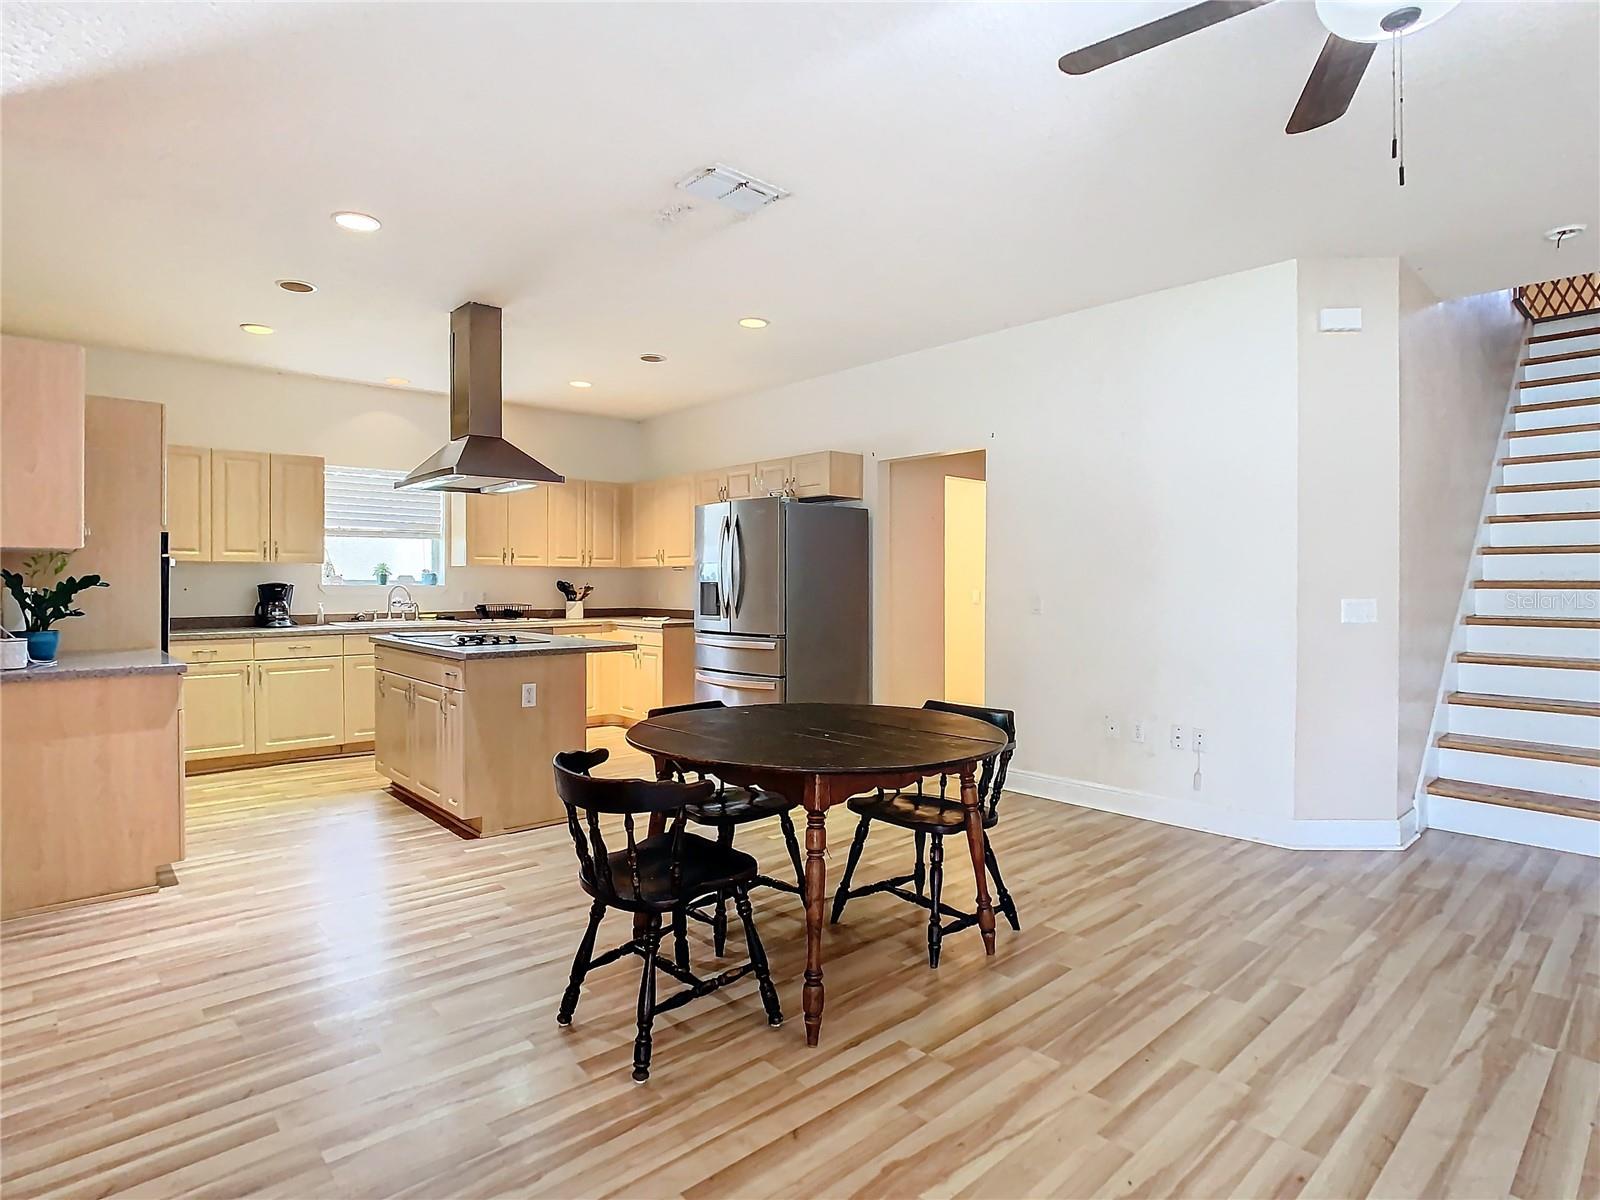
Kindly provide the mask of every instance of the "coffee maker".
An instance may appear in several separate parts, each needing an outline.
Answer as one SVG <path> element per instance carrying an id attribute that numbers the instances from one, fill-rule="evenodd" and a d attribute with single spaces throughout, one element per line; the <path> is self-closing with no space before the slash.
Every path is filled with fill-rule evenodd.
<path id="1" fill-rule="evenodd" d="M 290 613 L 294 586 L 283 581 L 257 584 L 259 597 L 254 614 L 256 626 L 267 628 L 291 627 L 294 623 Z"/>

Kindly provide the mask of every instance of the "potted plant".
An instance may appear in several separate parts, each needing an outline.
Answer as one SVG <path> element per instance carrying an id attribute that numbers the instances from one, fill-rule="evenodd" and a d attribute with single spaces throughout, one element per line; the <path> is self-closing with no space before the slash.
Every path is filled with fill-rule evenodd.
<path id="1" fill-rule="evenodd" d="M 436 572 L 432 570 L 424 570 L 421 574 L 421 583 L 425 586 L 435 586 L 438 582 L 438 577 Z"/>
<path id="2" fill-rule="evenodd" d="M 384 562 L 378 562 L 374 568 L 374 578 L 379 586 L 386 584 L 391 572 L 390 566 Z"/>
<path id="3" fill-rule="evenodd" d="M 61 578 L 69 562 L 70 553 L 59 551 L 41 551 L 24 560 L 21 573 L 0 569 L 0 578 L 18 606 L 23 618 L 30 660 L 43 663 L 56 661 L 60 632 L 52 627 L 58 620 L 85 615 L 73 606 L 74 599 L 82 592 L 94 588 L 110 586 L 98 574 Z"/>

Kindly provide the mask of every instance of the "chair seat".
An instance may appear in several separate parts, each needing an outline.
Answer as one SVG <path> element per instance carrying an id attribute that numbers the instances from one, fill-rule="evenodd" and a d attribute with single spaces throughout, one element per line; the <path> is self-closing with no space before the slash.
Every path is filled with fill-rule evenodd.
<path id="1" fill-rule="evenodd" d="M 666 910 L 737 885 L 748 884 L 757 875 L 758 865 L 754 857 L 693 833 L 682 833 L 681 855 L 682 875 L 680 889 L 673 891 L 671 873 L 673 835 L 670 831 L 639 841 L 636 847 L 640 884 L 636 894 L 624 850 L 607 855 L 618 907 L 627 909 Z M 596 895 L 594 879 L 588 867 L 580 867 L 580 885 L 592 896 Z"/>
<path id="2" fill-rule="evenodd" d="M 861 816 L 917 831 L 945 833 L 961 830 L 965 825 L 965 808 L 958 800 L 931 794 L 911 792 L 886 792 L 881 797 L 875 793 L 851 799 L 847 804 L 850 810 Z M 998 821 L 998 814 L 981 807 L 984 829 L 994 828 Z"/>
<path id="3" fill-rule="evenodd" d="M 795 803 L 776 793 L 753 788 L 726 786 L 710 800 L 702 804 L 689 804 L 684 807 L 690 820 L 703 825 L 736 825 L 774 816 L 795 807 Z"/>

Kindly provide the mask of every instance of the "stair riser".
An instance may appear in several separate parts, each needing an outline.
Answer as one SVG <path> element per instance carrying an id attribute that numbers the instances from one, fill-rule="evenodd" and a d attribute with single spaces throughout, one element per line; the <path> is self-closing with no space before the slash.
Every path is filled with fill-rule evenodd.
<path id="1" fill-rule="evenodd" d="M 1600 702 L 1600 673 L 1596 671 L 1458 663 L 1456 690 L 1475 693 Z"/>
<path id="2" fill-rule="evenodd" d="M 1531 380 L 1593 373 L 1600 369 L 1600 350 L 1590 345 L 1597 339 L 1589 338 L 1564 340 L 1558 343 L 1544 343 L 1536 345 L 1530 349 L 1551 354 L 1569 354 L 1581 351 L 1590 351 L 1581 357 L 1561 359 L 1550 363 L 1534 363 L 1525 368 L 1524 380 Z M 1537 352 L 1528 357 L 1540 357 Z"/>
<path id="3" fill-rule="evenodd" d="M 1594 480 L 1600 488 L 1600 459 L 1575 459 L 1529 463 L 1511 464 L 1504 466 L 1502 482 L 1508 485 L 1559 482 L 1579 480 Z M 1518 451 L 1514 450 L 1510 457 L 1524 457 Z"/>
<path id="4" fill-rule="evenodd" d="M 1475 615 L 1583 618 L 1600 618 L 1600 591 L 1592 589 L 1524 589 L 1474 588 Z"/>
<path id="5" fill-rule="evenodd" d="M 1459 780 L 1548 792 L 1600 801 L 1600 770 L 1579 765 L 1472 752 L 1440 749 L 1438 765 L 1440 775 Z"/>
<path id="6" fill-rule="evenodd" d="M 1564 383 L 1549 383 L 1518 389 L 1521 403 L 1545 403 L 1553 401 L 1584 398 L 1594 395 L 1596 387 L 1600 385 L 1600 380 L 1580 380 Z M 1591 373 L 1586 371 L 1569 371 L 1556 376 L 1562 378 L 1572 375 Z"/>
<path id="7" fill-rule="evenodd" d="M 1600 333 L 1589 333 L 1584 335 L 1558 339 L 1548 342 L 1532 343 L 1526 347 L 1525 357 L 1535 358 L 1558 354 L 1595 350 L 1600 350 Z M 1600 325 L 1600 318 L 1595 318 L 1593 324 L 1583 327 L 1587 329 Z"/>
<path id="8" fill-rule="evenodd" d="M 1582 746 L 1600 745 L 1600 718 L 1509 709 L 1497 709 L 1453 704 L 1449 706 L 1448 719 L 1449 732 L 1513 740 L 1534 741 L 1563 745 Z"/>
<path id="9" fill-rule="evenodd" d="M 1495 493 L 1495 511 L 1497 515 L 1517 515 L 1553 511 L 1600 511 L 1600 484 L 1596 487 L 1507 493 Z"/>
<path id="10" fill-rule="evenodd" d="M 1575 329 L 1586 329 L 1600 324 L 1600 314 L 1588 313 L 1537 321 L 1533 324 L 1530 331 L 1530 336 L 1540 336 L 1564 332 Z M 1568 339 L 1561 339 L 1550 343 L 1535 343 L 1535 345 L 1561 345 Z"/>
<path id="11" fill-rule="evenodd" d="M 1521 430 L 1600 422 L 1600 401 L 1587 405 L 1532 412 L 1520 412 L 1515 414 L 1514 428 Z"/>
<path id="12" fill-rule="evenodd" d="M 1465 629 L 1467 650 L 1485 653 L 1567 657 L 1600 657 L 1600 631 L 1592 629 L 1467 625 Z"/>
<path id="13" fill-rule="evenodd" d="M 1600 857 L 1600 822 L 1579 817 L 1530 811 L 1499 805 L 1429 795 L 1424 802 L 1428 827 L 1497 840 L 1596 857 Z"/>
<path id="14" fill-rule="evenodd" d="M 1539 554 L 1483 555 L 1483 579 L 1592 580 L 1600 575 L 1600 555 L 1586 553 L 1582 554 Z"/>
<path id="15" fill-rule="evenodd" d="M 1508 455 L 1519 456 L 1574 453 L 1600 450 L 1600 431 L 1583 431 L 1568 433 L 1512 438 L 1505 443 Z"/>
<path id="16" fill-rule="evenodd" d="M 1488 526 L 1490 545 L 1499 547 L 1516 546 L 1536 546 L 1558 544 L 1600 544 L 1600 512 L 1592 520 L 1536 521 L 1492 524 Z"/>

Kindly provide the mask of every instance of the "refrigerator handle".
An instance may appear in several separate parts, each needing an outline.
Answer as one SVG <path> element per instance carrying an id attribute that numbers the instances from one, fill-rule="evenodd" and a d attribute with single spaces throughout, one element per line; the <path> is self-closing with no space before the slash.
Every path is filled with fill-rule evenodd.
<path id="1" fill-rule="evenodd" d="M 731 614 L 731 585 L 730 581 L 731 567 L 730 545 L 731 517 L 725 514 L 719 535 L 718 559 L 719 575 L 718 583 L 720 604 L 723 618 L 727 619 Z"/>
<path id="2" fill-rule="evenodd" d="M 733 573 L 736 577 L 734 584 L 733 613 L 736 618 L 742 607 L 742 597 L 744 577 L 743 550 L 742 533 L 738 516 L 733 516 L 732 537 L 733 562 L 736 568 Z"/>

